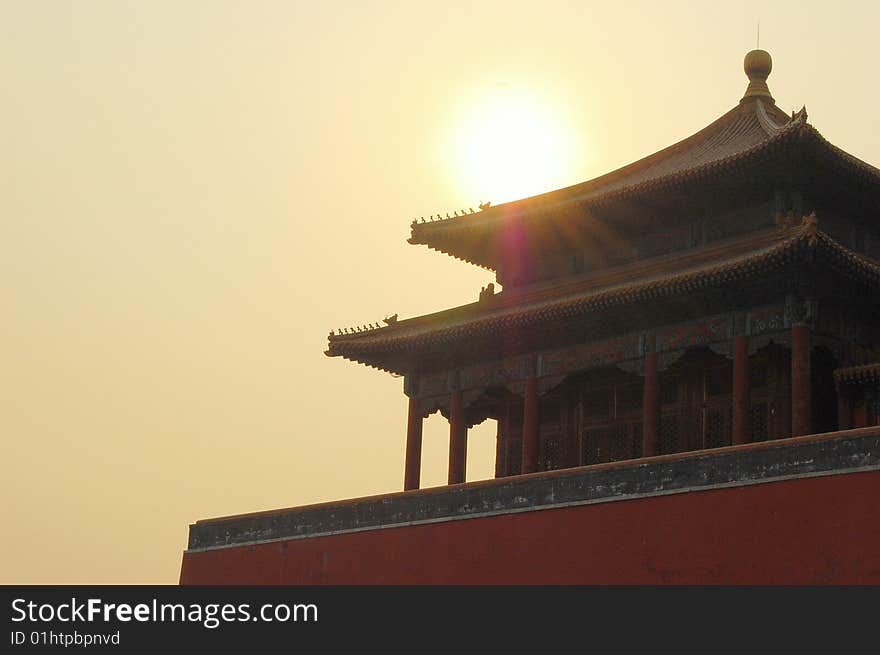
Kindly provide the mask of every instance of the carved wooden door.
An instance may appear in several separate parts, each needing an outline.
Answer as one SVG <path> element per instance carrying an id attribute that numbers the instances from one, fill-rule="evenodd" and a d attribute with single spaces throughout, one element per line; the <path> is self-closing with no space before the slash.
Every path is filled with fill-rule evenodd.
<path id="1" fill-rule="evenodd" d="M 684 452 L 701 449 L 703 445 L 704 411 L 704 384 L 702 368 L 694 366 L 685 370 L 682 376 L 682 402 L 680 428 L 681 432 L 679 441 L 680 451 Z"/>

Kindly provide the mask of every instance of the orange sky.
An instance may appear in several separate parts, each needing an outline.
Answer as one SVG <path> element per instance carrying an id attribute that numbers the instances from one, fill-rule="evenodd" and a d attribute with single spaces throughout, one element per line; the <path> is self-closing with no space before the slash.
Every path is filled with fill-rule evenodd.
<path id="1" fill-rule="evenodd" d="M 406 405 L 400 379 L 323 354 L 328 331 L 397 314 L 404 318 L 476 300 L 490 273 L 406 242 L 411 218 L 516 198 L 516 189 L 492 186 L 474 174 L 467 150 L 488 98 L 501 94 L 510 103 L 534 102 L 562 138 L 547 179 L 523 178 L 523 194 L 576 183 L 649 154 L 702 128 L 734 105 L 746 89 L 742 60 L 761 20 L 761 43 L 775 58 L 769 87 L 786 112 L 807 105 L 811 121 L 832 143 L 879 166 L 877 35 L 880 6 L 875 2 L 597 3 L 423 2 L 28 1 L 0 2 L 0 300 L 2 475 L 0 583 L 176 583 L 189 523 L 195 519 L 398 490 L 402 487 Z M 449 428 L 440 416 L 426 421 L 422 475 L 424 487 L 445 483 Z M 468 480 L 492 476 L 495 425 L 489 422 L 470 432 Z"/>

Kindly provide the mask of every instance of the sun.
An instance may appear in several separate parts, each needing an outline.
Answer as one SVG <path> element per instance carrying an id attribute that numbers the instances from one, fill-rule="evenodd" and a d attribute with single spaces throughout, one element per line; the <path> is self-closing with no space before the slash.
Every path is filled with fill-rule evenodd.
<path id="1" fill-rule="evenodd" d="M 534 93 L 500 86 L 482 94 L 475 102 L 468 104 L 457 122 L 453 143 L 454 151 L 453 160 L 459 184 L 473 197 L 491 201 L 495 204 L 533 195 L 562 186 L 561 181 L 571 167 L 572 149 L 566 135 L 562 113 L 554 109 L 553 104 Z"/>

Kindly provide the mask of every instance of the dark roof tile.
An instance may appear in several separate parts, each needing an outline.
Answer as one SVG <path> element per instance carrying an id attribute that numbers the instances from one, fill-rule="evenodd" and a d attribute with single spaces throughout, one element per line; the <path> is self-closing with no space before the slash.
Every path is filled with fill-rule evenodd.
<path id="1" fill-rule="evenodd" d="M 373 365 L 377 356 L 381 359 L 391 353 L 412 352 L 431 347 L 437 347 L 503 330 L 638 302 L 687 293 L 750 277 L 792 260 L 805 252 L 820 253 L 834 266 L 850 272 L 874 284 L 880 284 L 880 264 L 845 247 L 820 230 L 813 218 L 794 228 L 774 231 L 688 253 L 686 267 L 682 266 L 683 257 L 666 257 L 627 266 L 600 276 L 590 276 L 578 282 L 548 288 L 535 293 L 503 294 L 489 302 L 472 304 L 429 315 L 401 321 L 394 325 L 352 335 L 330 335 L 328 356 L 341 356 Z"/>

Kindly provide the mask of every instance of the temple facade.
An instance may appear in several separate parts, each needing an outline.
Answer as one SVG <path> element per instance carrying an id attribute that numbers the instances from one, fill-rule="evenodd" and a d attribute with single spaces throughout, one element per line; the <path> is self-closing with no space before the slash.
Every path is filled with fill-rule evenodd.
<path id="1" fill-rule="evenodd" d="M 805 108 L 790 115 L 778 109 L 767 85 L 771 56 L 758 49 L 744 59 L 749 85 L 738 104 L 699 132 L 655 154 L 596 179 L 557 191 L 440 220 L 413 222 L 410 240 L 495 272 L 495 279 L 470 304 L 412 319 L 387 318 L 384 326 L 331 332 L 327 353 L 403 376 L 409 408 L 403 492 L 196 521 L 190 528 L 179 581 L 186 584 L 880 584 L 880 204 L 880 171 L 829 144 L 809 122 Z M 437 410 L 450 421 L 448 485 L 419 490 L 423 419 Z M 495 479 L 464 484 L 468 428 L 490 417 L 498 422 Z"/>
<path id="2" fill-rule="evenodd" d="M 412 222 L 410 241 L 493 271 L 500 291 L 487 286 L 471 304 L 374 328 L 331 332 L 326 352 L 403 376 L 409 405 L 404 490 L 419 488 L 422 420 L 437 410 L 450 421 L 449 484 L 464 483 L 468 428 L 490 417 L 498 422 L 495 477 L 507 476 L 751 443 L 878 424 L 880 406 L 880 171 L 827 142 L 809 122 L 806 108 L 788 115 L 778 108 L 766 82 L 772 67 L 769 53 L 756 49 L 745 56 L 748 87 L 738 103 L 714 122 L 680 142 L 604 176 L 563 189 L 446 219 Z"/>

